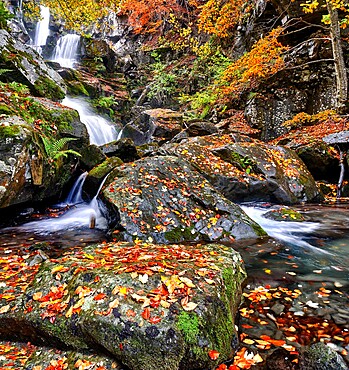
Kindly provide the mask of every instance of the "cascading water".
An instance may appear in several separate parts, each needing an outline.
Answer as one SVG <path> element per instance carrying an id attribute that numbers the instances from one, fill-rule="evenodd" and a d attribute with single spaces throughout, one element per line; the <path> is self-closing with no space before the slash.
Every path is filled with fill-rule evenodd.
<path id="1" fill-rule="evenodd" d="M 63 203 L 67 204 L 68 205 L 74 205 L 83 202 L 82 193 L 83 186 L 88 174 L 88 172 L 84 172 L 77 180 L 70 191 L 66 199 Z"/>
<path id="2" fill-rule="evenodd" d="M 84 229 L 91 229 L 91 219 L 93 222 L 93 228 L 106 231 L 109 224 L 104 216 L 105 212 L 104 206 L 97 198 L 105 180 L 105 178 L 93 199 L 89 202 L 85 202 L 82 198 L 82 188 L 88 173 L 84 172 L 77 180 L 73 186 L 65 202 L 58 205 L 58 207 L 62 207 L 68 204 L 70 207 L 62 216 L 33 221 L 29 222 L 17 227 L 6 229 L 12 233 L 31 233 L 37 235 L 53 235 L 59 232 L 70 233 L 68 232 Z"/>
<path id="3" fill-rule="evenodd" d="M 77 62 L 80 43 L 80 35 L 72 34 L 68 34 L 61 37 L 58 41 L 54 51 L 52 60 L 58 63 L 63 67 L 69 68 L 73 68 L 75 63 Z"/>
<path id="4" fill-rule="evenodd" d="M 42 46 L 46 45 L 47 40 L 47 36 L 48 38 L 50 32 L 49 28 L 50 16 L 50 12 L 49 8 L 44 6 L 40 5 L 40 21 L 37 23 L 35 32 L 34 39 L 32 42 L 32 47 L 37 50 L 41 55 L 42 51 Z"/>
<path id="5" fill-rule="evenodd" d="M 80 120 L 86 125 L 90 138 L 90 144 L 101 145 L 117 140 L 118 134 L 116 129 L 114 125 L 110 122 L 104 118 L 96 114 L 86 100 L 82 98 L 77 98 L 67 97 L 63 100 L 62 104 L 67 106 L 73 109 L 77 110 L 80 116 Z"/>

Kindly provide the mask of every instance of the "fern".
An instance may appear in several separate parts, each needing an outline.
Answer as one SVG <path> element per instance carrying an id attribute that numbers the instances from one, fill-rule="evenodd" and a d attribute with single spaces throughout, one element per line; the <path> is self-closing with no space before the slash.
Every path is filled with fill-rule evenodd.
<path id="1" fill-rule="evenodd" d="M 43 145 L 44 145 L 45 152 L 49 160 L 49 161 L 54 162 L 56 163 L 59 158 L 68 156 L 68 154 L 72 154 L 77 156 L 81 156 L 79 153 L 74 150 L 69 149 L 65 150 L 63 149 L 66 145 L 68 142 L 78 140 L 75 138 L 61 138 L 57 140 L 42 135 L 41 137 Z"/>

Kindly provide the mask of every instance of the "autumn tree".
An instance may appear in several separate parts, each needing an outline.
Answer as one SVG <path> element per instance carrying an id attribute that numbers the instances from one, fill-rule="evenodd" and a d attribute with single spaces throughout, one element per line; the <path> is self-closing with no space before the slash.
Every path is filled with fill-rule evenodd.
<path id="1" fill-rule="evenodd" d="M 348 76 L 345 64 L 341 35 L 341 28 L 346 28 L 349 24 L 349 3 L 345 0 L 326 0 L 326 6 L 328 13 L 323 18 L 323 22 L 329 25 L 331 40 L 333 57 L 336 77 L 337 101 L 337 107 L 338 112 L 343 113 L 347 112 L 348 108 Z M 311 13 L 320 8 L 321 6 L 317 0 L 308 0 L 305 4 L 301 4 L 306 13 Z M 344 16 L 342 17 L 338 16 L 341 12 Z"/>

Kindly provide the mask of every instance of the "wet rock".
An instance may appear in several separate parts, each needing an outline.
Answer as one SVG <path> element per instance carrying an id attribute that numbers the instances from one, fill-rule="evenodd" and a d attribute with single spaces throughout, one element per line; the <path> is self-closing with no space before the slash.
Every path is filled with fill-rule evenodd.
<path id="1" fill-rule="evenodd" d="M 123 138 L 119 140 L 114 142 L 103 145 L 101 148 L 104 154 L 108 157 L 114 157 L 112 156 L 119 157 L 122 161 L 127 162 L 131 162 L 136 160 L 140 158 L 136 147 L 131 139 L 127 138 Z"/>
<path id="2" fill-rule="evenodd" d="M 217 241 L 257 237 L 264 234 L 261 228 L 256 224 L 236 205 L 225 198 L 217 191 L 198 173 L 186 162 L 172 156 L 158 156 L 145 158 L 129 164 L 124 164 L 109 176 L 103 194 L 107 204 L 111 204 L 117 207 L 119 212 L 120 224 L 115 236 L 121 240 L 131 241 L 137 238 L 159 242 L 175 242 L 200 240 Z"/>
<path id="3" fill-rule="evenodd" d="M 45 63 L 41 56 L 28 46 L 10 36 L 8 32 L 1 28 L 0 33 L 0 68 L 11 70 L 1 75 L 2 80 L 19 82 L 28 86 L 32 94 L 57 100 L 63 99 L 65 94 L 65 86 L 61 77 Z"/>
<path id="4" fill-rule="evenodd" d="M 268 370 L 291 370 L 295 368 L 294 363 L 293 365 L 292 360 L 290 357 L 289 352 L 282 348 L 279 348 L 275 350 L 267 357 L 266 363 L 267 367 Z"/>
<path id="5" fill-rule="evenodd" d="M 236 344 L 235 315 L 240 301 L 241 285 L 246 276 L 240 255 L 230 248 L 218 244 L 198 245 L 156 245 L 149 243 L 104 243 L 80 250 L 70 251 L 59 258 L 43 261 L 32 266 L 28 265 L 28 256 L 6 256 L 0 260 L 0 274 L 6 274 L 10 265 L 14 272 L 10 279 L 0 285 L 0 293 L 8 302 L 0 308 L 0 334 L 1 338 L 29 340 L 33 343 L 62 347 L 67 346 L 81 350 L 96 349 L 105 349 L 130 369 L 154 370 L 160 368 L 168 370 L 214 369 L 218 363 L 230 359 L 233 353 L 232 343 Z M 218 360 L 210 359 L 209 352 L 213 348 L 220 353 Z"/>
<path id="6" fill-rule="evenodd" d="M 313 178 L 295 152 L 282 146 L 273 146 L 256 141 L 241 141 L 236 137 L 228 135 L 212 135 L 204 137 L 187 139 L 178 144 L 173 143 L 163 146 L 164 151 L 181 157 L 188 161 L 218 190 L 231 200 L 246 201 L 269 201 L 287 204 L 292 204 L 304 201 L 310 201 L 322 198 Z"/>
<path id="7" fill-rule="evenodd" d="M 132 139 L 136 145 L 142 145 L 154 141 L 161 142 L 172 139 L 176 135 L 182 130 L 182 114 L 173 110 L 160 108 L 154 109 L 141 109 L 138 106 L 139 113 L 136 118 L 136 119 L 126 125 L 123 131 L 123 137 L 127 137 Z"/>
<path id="8" fill-rule="evenodd" d="M 348 370 L 348 367 L 341 356 L 331 348 L 322 342 L 317 342 L 319 343 L 314 344 L 307 348 L 301 353 L 299 366 L 301 370 Z"/>

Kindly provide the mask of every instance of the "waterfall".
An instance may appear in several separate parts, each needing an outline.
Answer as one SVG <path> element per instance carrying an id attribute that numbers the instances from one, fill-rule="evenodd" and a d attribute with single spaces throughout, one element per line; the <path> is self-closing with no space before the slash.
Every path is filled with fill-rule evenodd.
<path id="1" fill-rule="evenodd" d="M 80 43 L 80 36 L 75 34 L 67 34 L 67 35 L 60 37 L 54 50 L 54 51 L 52 60 L 59 63 L 63 67 L 69 68 L 73 68 L 75 63 L 77 62 L 78 51 Z"/>
<path id="2" fill-rule="evenodd" d="M 85 181 L 88 174 L 88 172 L 83 172 L 85 173 L 81 174 L 73 186 L 68 195 L 64 203 L 70 205 L 78 204 L 83 202 L 82 195 L 82 189 Z"/>
<path id="3" fill-rule="evenodd" d="M 40 14 L 41 20 L 37 23 L 35 33 L 34 40 L 32 44 L 33 48 L 37 50 L 41 55 L 42 52 L 42 46 L 46 45 L 47 38 L 49 35 L 50 30 L 49 29 L 50 16 L 50 12 L 49 8 L 44 6 L 40 5 Z"/>
<path id="4" fill-rule="evenodd" d="M 76 98 L 66 97 L 62 102 L 62 104 L 67 106 L 78 111 L 80 118 L 81 122 L 85 124 L 90 137 L 90 143 L 100 146 L 105 144 L 116 140 L 118 135 L 114 125 L 110 122 L 104 118 L 96 114 L 86 100 L 82 98 Z"/>

